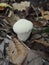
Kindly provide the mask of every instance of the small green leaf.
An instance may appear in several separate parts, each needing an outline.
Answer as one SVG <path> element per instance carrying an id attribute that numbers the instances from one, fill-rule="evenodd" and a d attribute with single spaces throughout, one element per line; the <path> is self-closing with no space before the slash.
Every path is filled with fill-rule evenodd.
<path id="1" fill-rule="evenodd" d="M 48 27 L 44 29 L 43 32 L 49 33 L 49 27 Z"/>

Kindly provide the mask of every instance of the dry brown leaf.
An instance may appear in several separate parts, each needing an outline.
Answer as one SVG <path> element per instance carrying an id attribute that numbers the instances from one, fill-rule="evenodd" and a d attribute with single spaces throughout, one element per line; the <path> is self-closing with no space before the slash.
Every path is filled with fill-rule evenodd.
<path id="1" fill-rule="evenodd" d="M 9 44 L 10 42 L 8 49 L 7 47 L 8 51 L 7 51 L 10 58 L 10 61 L 15 64 L 20 65 L 21 65 L 21 64 L 24 60 L 28 53 L 28 51 L 26 47 L 15 38 L 14 41 L 13 41 L 10 40 Z"/>
<path id="2" fill-rule="evenodd" d="M 43 19 L 49 20 L 49 11 L 41 11 L 42 16 L 39 18 L 45 18 Z"/>

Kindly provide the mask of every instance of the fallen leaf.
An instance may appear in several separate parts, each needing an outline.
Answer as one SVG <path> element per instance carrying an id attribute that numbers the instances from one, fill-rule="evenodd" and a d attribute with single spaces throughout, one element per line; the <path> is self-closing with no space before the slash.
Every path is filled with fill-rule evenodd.
<path id="1" fill-rule="evenodd" d="M 23 1 L 25 2 L 15 3 L 12 4 L 15 11 L 17 9 L 19 11 L 27 10 L 25 9 L 30 6 L 30 2 L 28 1 Z"/>

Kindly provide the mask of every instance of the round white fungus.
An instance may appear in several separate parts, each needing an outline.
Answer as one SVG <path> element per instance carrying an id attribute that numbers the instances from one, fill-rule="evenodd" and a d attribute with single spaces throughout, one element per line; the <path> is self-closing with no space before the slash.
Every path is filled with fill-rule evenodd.
<path id="1" fill-rule="evenodd" d="M 17 35 L 20 40 L 25 41 L 27 40 L 30 35 L 31 32 L 33 28 L 33 23 L 30 21 L 25 19 L 21 19 L 17 21 L 13 26 L 13 30 Z"/>

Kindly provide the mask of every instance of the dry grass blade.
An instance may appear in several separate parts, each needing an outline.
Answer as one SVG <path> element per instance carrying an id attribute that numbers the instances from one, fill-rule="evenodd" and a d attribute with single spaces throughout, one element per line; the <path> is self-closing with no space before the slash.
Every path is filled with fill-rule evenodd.
<path id="1" fill-rule="evenodd" d="M 47 47 L 49 47 L 49 43 L 45 41 L 37 40 L 35 40 L 33 41 L 39 44 L 41 44 Z"/>

